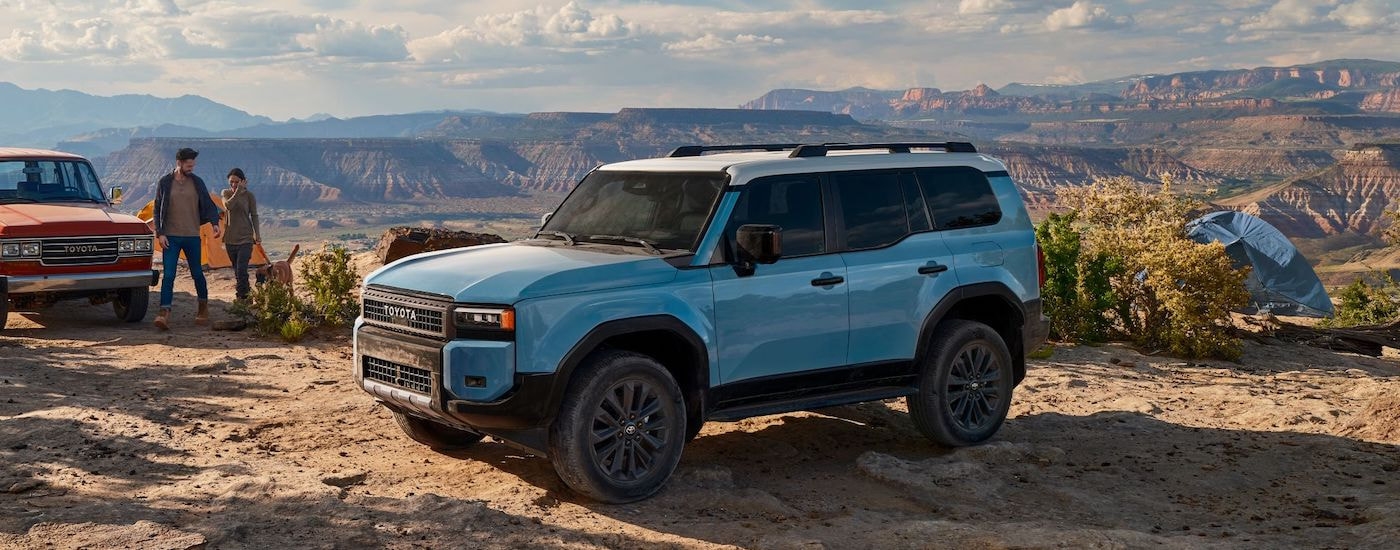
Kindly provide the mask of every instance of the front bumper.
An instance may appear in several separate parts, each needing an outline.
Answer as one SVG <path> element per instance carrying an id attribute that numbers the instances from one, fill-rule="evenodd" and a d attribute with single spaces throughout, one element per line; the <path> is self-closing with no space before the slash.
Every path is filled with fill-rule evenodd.
<path id="1" fill-rule="evenodd" d="M 7 291 L 11 294 L 19 294 L 45 292 L 71 292 L 111 290 L 155 285 L 159 278 L 159 271 L 152 269 L 133 271 L 25 276 L 5 276 Z"/>
<path id="2" fill-rule="evenodd" d="M 553 393 L 556 376 L 552 374 L 525 375 L 512 373 L 506 380 L 488 382 L 491 386 L 502 385 L 507 387 L 500 397 L 490 401 L 458 400 L 446 388 L 459 386 L 459 380 L 445 381 L 446 377 L 460 378 L 463 373 L 478 373 L 472 360 L 462 357 L 476 351 L 478 356 L 491 354 L 491 348 L 463 349 L 464 341 L 444 342 L 408 335 L 358 323 L 354 333 L 353 378 L 361 388 L 395 411 L 457 427 L 491 435 L 517 444 L 542 455 L 547 449 L 547 429 L 553 409 L 548 402 Z M 454 363 L 445 366 L 445 359 L 450 357 Z"/>

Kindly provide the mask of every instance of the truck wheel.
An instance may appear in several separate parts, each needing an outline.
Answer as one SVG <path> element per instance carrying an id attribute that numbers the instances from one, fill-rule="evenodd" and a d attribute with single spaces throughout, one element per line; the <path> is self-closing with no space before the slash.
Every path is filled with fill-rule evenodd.
<path id="1" fill-rule="evenodd" d="M 674 471 L 680 459 L 687 434 L 686 409 L 680 388 L 669 372 L 652 357 L 626 351 L 611 351 L 594 355 L 576 371 L 550 432 L 549 455 L 558 475 L 574 491 L 604 503 L 623 503 L 643 499 L 657 492 Z"/>
<path id="2" fill-rule="evenodd" d="M 4 330 L 6 325 L 9 308 L 9 298 L 7 293 L 0 292 L 0 331 Z"/>
<path id="3" fill-rule="evenodd" d="M 436 451 L 445 451 L 463 449 L 471 446 L 483 439 L 482 434 L 453 427 L 429 420 L 420 418 L 395 411 L 393 412 L 396 422 L 409 438 L 417 442 L 425 445 Z"/>
<path id="4" fill-rule="evenodd" d="M 987 440 L 997 432 L 1008 414 L 1012 395 L 1014 372 L 1008 348 L 999 334 L 984 323 L 965 320 L 948 320 L 936 329 L 929 349 L 921 366 L 918 393 L 905 398 L 914 426 L 925 436 L 939 444 L 952 447 L 973 445 Z"/>
<path id="5" fill-rule="evenodd" d="M 122 321 L 134 323 L 143 321 L 147 314 L 149 303 L 149 289 L 145 287 L 134 287 L 117 291 L 116 296 L 112 303 L 117 317 Z"/>

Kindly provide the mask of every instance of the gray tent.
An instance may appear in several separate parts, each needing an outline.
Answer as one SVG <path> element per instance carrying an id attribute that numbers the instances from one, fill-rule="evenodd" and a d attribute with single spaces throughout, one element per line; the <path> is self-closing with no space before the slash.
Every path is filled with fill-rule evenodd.
<path id="1" fill-rule="evenodd" d="M 1221 211 L 1208 214 L 1189 223 L 1187 229 L 1189 238 L 1201 243 L 1220 242 L 1237 265 L 1253 267 L 1245 285 L 1251 293 L 1254 307 L 1260 311 L 1284 315 L 1297 315 L 1315 317 L 1329 317 L 1334 313 L 1333 305 L 1316 273 L 1290 240 L 1274 227 L 1257 217 L 1237 211 Z"/>

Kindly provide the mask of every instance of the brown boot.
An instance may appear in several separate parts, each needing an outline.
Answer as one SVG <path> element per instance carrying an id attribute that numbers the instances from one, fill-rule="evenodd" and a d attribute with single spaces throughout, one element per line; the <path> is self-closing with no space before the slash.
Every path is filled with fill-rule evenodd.
<path id="1" fill-rule="evenodd" d="M 201 326 L 209 324 L 208 300 L 200 300 L 198 303 L 198 309 L 195 318 L 195 324 Z"/>
<path id="2" fill-rule="evenodd" d="M 161 308 L 157 316 L 154 321 L 154 325 L 160 330 L 164 331 L 169 329 L 168 320 L 170 312 L 170 308 Z"/>

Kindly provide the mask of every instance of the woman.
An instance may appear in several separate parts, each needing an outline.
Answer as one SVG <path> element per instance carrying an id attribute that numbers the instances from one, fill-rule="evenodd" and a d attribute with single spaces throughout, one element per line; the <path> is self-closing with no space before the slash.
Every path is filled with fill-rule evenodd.
<path id="1" fill-rule="evenodd" d="M 250 289 L 248 269 L 254 246 L 260 242 L 259 220 L 255 196 L 247 187 L 247 179 L 241 168 L 234 168 L 229 171 L 227 178 L 229 187 L 221 192 L 228 218 L 224 239 L 225 247 L 232 264 L 236 280 L 236 298 L 241 301 L 246 300 Z"/>
<path id="2" fill-rule="evenodd" d="M 169 318 L 173 300 L 173 290 L 179 258 L 182 252 L 186 258 L 188 269 L 195 285 L 198 301 L 195 323 L 201 325 L 208 323 L 208 295 L 207 284 L 202 268 L 202 245 L 200 229 L 204 223 L 212 224 L 213 236 L 220 237 L 219 211 L 201 178 L 193 173 L 198 153 L 191 148 L 181 148 L 176 154 L 176 168 L 158 181 L 154 208 L 155 234 L 162 248 L 163 274 L 160 296 L 160 311 L 153 324 L 161 330 L 169 330 Z"/>

